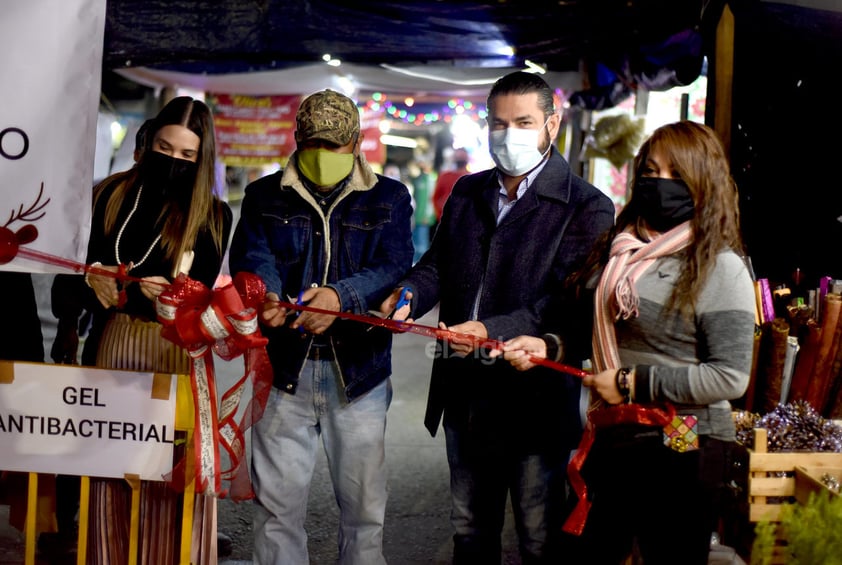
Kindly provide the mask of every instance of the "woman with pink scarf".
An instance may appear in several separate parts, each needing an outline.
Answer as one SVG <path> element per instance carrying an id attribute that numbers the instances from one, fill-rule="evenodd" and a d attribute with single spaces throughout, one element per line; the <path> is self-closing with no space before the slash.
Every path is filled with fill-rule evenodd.
<path id="1" fill-rule="evenodd" d="M 728 478 L 735 432 L 729 401 L 741 397 L 748 386 L 755 326 L 755 299 L 752 278 L 744 260 L 739 224 L 738 195 L 721 142 L 711 128 L 688 120 L 659 127 L 642 145 L 633 163 L 631 199 L 618 216 L 614 230 L 598 243 L 584 270 L 573 277 L 570 288 L 579 301 L 593 294 L 592 319 L 545 320 L 549 332 L 542 337 L 521 336 L 506 343 L 504 357 L 521 370 L 532 368 L 531 355 L 562 361 L 573 356 L 584 330 L 592 322 L 590 349 L 593 372 L 582 381 L 591 394 L 584 437 L 570 464 L 570 481 L 578 502 L 564 529 L 573 534 L 568 563 L 622 564 L 636 545 L 646 564 L 706 564 Z"/>

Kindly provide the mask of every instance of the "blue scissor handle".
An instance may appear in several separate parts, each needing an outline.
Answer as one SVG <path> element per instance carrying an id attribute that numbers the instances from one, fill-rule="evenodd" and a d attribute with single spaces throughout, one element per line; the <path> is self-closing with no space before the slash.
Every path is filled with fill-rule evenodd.
<path id="1" fill-rule="evenodd" d="M 304 303 L 303 298 L 304 290 L 303 290 L 299 292 L 296 302 L 296 305 L 303 305 Z M 301 310 L 297 310 L 295 314 L 295 318 L 301 317 L 300 316 L 302 312 Z M 304 330 L 305 331 L 303 326 L 299 326 L 298 329 L 299 333 L 304 333 Z"/>
<path id="2" fill-rule="evenodd" d="M 411 302 L 407 297 L 407 293 L 412 291 L 410 287 L 404 287 L 401 292 L 394 308 L 389 314 L 385 316 L 385 319 L 392 320 L 397 310 L 402 307 L 411 303 Z M 378 327 L 374 325 L 367 327 L 366 331 L 370 331 L 376 327 Z M 378 317 L 381 314 L 375 313 Z"/>
<path id="3" fill-rule="evenodd" d="M 408 292 L 412 292 L 410 287 L 403 287 L 395 306 L 391 312 L 386 316 L 386 319 L 393 319 L 394 316 L 398 309 L 406 305 L 411 304 L 411 302 L 406 296 Z"/>
<path id="4" fill-rule="evenodd" d="M 395 311 L 406 305 L 410 304 L 411 302 L 407 297 L 407 293 L 412 291 L 410 287 L 403 287 L 403 288 L 400 294 L 397 302 L 395 306 Z"/>

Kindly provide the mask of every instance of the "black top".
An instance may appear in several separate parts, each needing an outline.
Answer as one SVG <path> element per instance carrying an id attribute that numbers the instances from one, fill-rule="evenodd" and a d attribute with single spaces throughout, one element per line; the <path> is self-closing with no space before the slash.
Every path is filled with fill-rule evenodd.
<path id="1" fill-rule="evenodd" d="M 87 259 L 88 264 L 98 261 L 105 265 L 128 264 L 133 261 L 136 266 L 129 272 L 132 277 L 162 276 L 172 281 L 173 264 L 165 258 L 161 241 L 153 243 L 162 230 L 165 219 L 159 217 L 164 205 L 164 197 L 157 191 L 143 187 L 136 210 L 126 222 L 136 201 L 140 186 L 133 187 L 128 192 L 119 212 L 112 233 L 105 235 L 104 230 L 105 207 L 116 186 L 109 186 L 104 189 L 93 212 Z M 219 273 L 231 230 L 233 217 L 229 205 L 220 201 L 223 212 L 223 247 L 218 251 L 209 230 L 203 229 L 199 231 L 193 250 L 195 255 L 189 274 L 190 278 L 200 281 L 208 287 L 212 287 Z M 129 282 L 126 286 L 128 300 L 122 312 L 152 320 L 156 319 L 154 303 L 143 296 L 137 283 Z M 117 239 L 122 227 L 122 234 L 117 248 Z M 143 260 L 148 250 L 148 256 Z"/>

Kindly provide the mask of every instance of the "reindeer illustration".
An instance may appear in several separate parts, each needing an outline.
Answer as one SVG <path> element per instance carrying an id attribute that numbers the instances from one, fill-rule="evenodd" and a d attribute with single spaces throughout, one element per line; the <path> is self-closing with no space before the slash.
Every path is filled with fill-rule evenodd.
<path id="1" fill-rule="evenodd" d="M 4 226 L 0 227 L 0 264 L 4 264 L 13 260 L 18 253 L 19 247 L 35 240 L 38 236 L 38 230 L 33 223 L 42 218 L 46 213 L 44 209 L 50 201 L 49 197 L 42 202 L 44 191 L 44 183 L 42 182 L 37 196 L 34 203 L 24 210 L 24 204 L 20 205 L 17 210 L 13 210 Z M 10 227 L 15 221 L 20 222 L 26 222 L 26 224 L 14 232 Z"/>

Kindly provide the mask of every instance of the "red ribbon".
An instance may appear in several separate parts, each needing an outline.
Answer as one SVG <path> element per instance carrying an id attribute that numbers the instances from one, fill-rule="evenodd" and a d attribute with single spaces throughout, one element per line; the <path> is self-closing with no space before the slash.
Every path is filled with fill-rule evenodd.
<path id="1" fill-rule="evenodd" d="M 241 273 L 230 284 L 214 291 L 181 274 L 173 284 L 165 285 L 156 305 L 164 337 L 187 350 L 191 358 L 191 382 L 196 414 L 194 441 L 196 456 L 196 479 L 197 491 L 216 496 L 229 496 L 236 501 L 254 497 L 247 469 L 243 465 L 245 450 L 245 431 L 262 416 L 272 384 L 272 370 L 265 348 L 267 341 L 260 333 L 257 320 L 258 307 L 265 298 L 265 285 L 256 275 Z M 128 276 L 126 266 L 121 264 L 116 272 L 21 246 L 37 237 L 24 228 L 16 234 L 7 228 L 0 228 L 0 264 L 10 262 L 18 255 L 39 262 L 69 269 L 78 273 L 89 273 L 111 277 L 123 282 L 142 282 L 142 278 Z M 218 408 L 213 361 L 213 351 L 226 361 L 245 354 L 245 372 L 242 378 L 221 397 Z M 180 461 L 168 476 L 174 488 L 182 490 L 186 484 L 185 461 Z M 238 422 L 236 416 L 247 381 L 252 384 L 252 397 Z M 223 446 L 230 456 L 231 468 L 222 472 L 219 468 L 219 445 Z M 227 493 L 222 488 L 222 480 L 231 482 Z M 120 306 L 125 302 L 125 292 L 120 292 Z"/>
<path id="2" fill-rule="evenodd" d="M 333 316 L 384 328 L 401 333 L 407 332 L 455 343 L 468 343 L 477 348 L 484 348 L 502 350 L 505 344 L 501 341 L 424 325 L 364 315 L 322 309 L 281 301 L 276 301 L 272 303 L 289 310 L 304 311 Z M 589 374 L 581 369 L 543 358 L 529 355 L 529 360 L 534 364 L 543 366 L 578 377 L 583 378 Z"/>
<path id="3" fill-rule="evenodd" d="M 253 497 L 247 466 L 243 465 L 245 450 L 245 431 L 262 416 L 272 384 L 272 372 L 265 346 L 268 340 L 260 334 L 257 317 L 258 306 L 263 300 L 266 288 L 256 275 L 240 272 L 231 284 L 212 290 L 182 274 L 158 297 L 158 317 L 163 326 L 162 336 L 187 350 L 191 358 L 191 384 L 195 408 L 195 427 L 194 438 L 196 491 L 204 494 L 241 500 Z M 213 352 L 227 361 L 245 354 L 245 372 L 242 378 L 222 396 L 217 407 Z M 184 488 L 186 461 L 178 463 L 168 478 L 176 489 Z M 238 422 L 236 418 L 245 386 L 250 380 L 252 387 L 252 397 Z M 230 469 L 220 471 L 219 445 L 227 451 L 231 462 Z M 222 480 L 230 482 L 228 492 L 222 488 Z"/>
<path id="4" fill-rule="evenodd" d="M 639 404 L 622 404 L 593 410 L 589 413 L 584 432 L 576 452 L 568 465 L 568 479 L 578 499 L 576 506 L 567 519 L 563 527 L 564 531 L 578 536 L 583 532 L 591 504 L 588 498 L 588 487 L 580 473 L 595 439 L 596 431 L 601 428 L 622 424 L 634 424 L 663 427 L 672 421 L 675 414 L 675 408 L 670 404 L 659 406 L 647 406 Z"/>
<path id="5" fill-rule="evenodd" d="M 258 305 L 264 300 L 265 286 L 260 278 L 253 274 L 239 273 L 233 283 L 245 308 L 238 310 L 239 305 L 226 287 L 212 300 L 214 293 L 196 281 L 184 278 L 160 296 L 172 295 L 175 300 L 172 305 L 182 313 L 164 326 L 175 326 L 165 334 L 191 352 L 194 368 L 198 365 L 209 367 L 209 380 L 198 383 L 192 378 L 194 397 L 200 393 L 196 386 L 202 383 L 205 395 L 215 394 L 212 363 L 203 362 L 213 358 L 205 349 L 210 344 L 223 359 L 231 359 L 243 351 L 247 351 L 246 374 L 222 397 L 223 417 L 218 420 L 223 429 L 211 433 L 209 440 L 216 449 L 219 439 L 237 462 L 230 470 L 223 473 L 207 470 L 208 475 L 196 483 L 206 488 L 217 477 L 231 479 L 231 498 L 252 498 L 253 494 L 247 473 L 241 473 L 243 431 L 261 417 L 271 385 L 271 367 L 264 347 L 256 342 L 250 346 L 244 345 L 250 338 L 241 336 L 218 340 L 197 314 L 208 302 L 216 320 L 229 320 L 223 326 L 234 325 L 235 321 L 244 322 L 256 315 Z M 278 300 L 279 306 L 292 310 L 319 313 L 381 327 L 397 332 L 408 332 L 456 343 L 468 343 L 476 347 L 503 349 L 504 342 L 429 326 L 343 312 L 325 310 Z M 17 254 L 37 261 L 67 268 L 75 271 L 113 277 L 121 281 L 139 281 L 143 279 L 128 276 L 122 267 L 118 273 L 22 247 L 13 241 L 5 251 L 0 263 L 11 261 Z M 571 482 L 577 480 L 580 505 L 587 505 L 586 488 L 578 472 L 594 437 L 587 442 L 589 424 L 571 467 L 579 457 L 578 468 L 571 468 Z M 229 408 L 238 404 L 242 385 L 249 377 L 252 381 L 253 396 L 238 427 Z M 535 364 L 582 378 L 589 374 L 578 368 L 535 356 L 529 356 L 529 360 Z M 256 329 L 251 338 L 265 345 L 265 340 Z M 212 421 L 216 416 L 215 407 L 209 407 L 207 417 Z M 578 533 L 584 526 L 585 508 Z M 197 445 L 197 458 L 203 453 Z M 174 468 L 173 477 L 179 475 Z"/>
<path id="6" fill-rule="evenodd" d="M 461 333 L 429 326 L 343 312 L 325 310 L 287 302 L 277 301 L 278 305 L 292 310 L 307 311 L 339 317 L 389 329 L 398 332 L 408 332 L 457 343 L 470 343 L 477 347 L 484 347 L 492 349 L 503 349 L 504 342 L 491 339 L 483 339 L 473 335 Z M 11 253 L 10 261 L 17 254 L 38 261 L 68 268 L 75 271 L 113 277 L 121 281 L 132 281 L 139 282 L 143 279 L 128 276 L 122 268 L 119 274 L 99 267 L 86 265 L 73 261 L 15 245 L 14 249 Z M 529 360 L 535 364 L 543 366 L 581 378 L 585 377 L 588 373 L 578 368 L 535 356 L 530 356 Z"/>
<path id="7" fill-rule="evenodd" d="M 117 280 L 123 282 L 143 282 L 142 278 L 126 275 L 126 265 L 121 265 L 117 273 L 103 267 L 93 265 L 89 265 L 40 251 L 24 247 L 14 246 L 11 250 L 7 249 L 3 249 L 2 253 L 10 252 L 11 256 L 7 256 L 0 257 L 0 264 L 8 263 L 18 255 L 25 258 L 42 263 L 66 268 L 77 273 L 88 273 L 115 278 Z M 4 243 L 0 243 L 1 250 Z"/>

